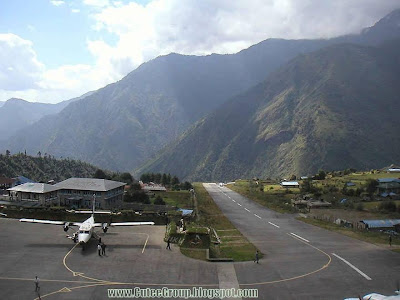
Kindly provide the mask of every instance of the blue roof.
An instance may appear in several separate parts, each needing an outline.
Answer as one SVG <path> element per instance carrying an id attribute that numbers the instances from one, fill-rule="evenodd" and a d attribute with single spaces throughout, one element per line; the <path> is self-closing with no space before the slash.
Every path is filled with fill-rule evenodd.
<path id="1" fill-rule="evenodd" d="M 396 178 L 381 178 L 377 180 L 380 183 L 385 183 L 396 182 L 400 183 L 400 179 Z"/>
<path id="2" fill-rule="evenodd" d="M 16 183 L 14 184 L 19 185 L 27 183 L 34 183 L 36 182 L 26 177 L 22 176 L 19 176 L 14 179 L 16 179 Z"/>
<path id="3" fill-rule="evenodd" d="M 177 210 L 182 212 L 182 216 L 187 216 L 192 214 L 193 212 L 193 210 L 185 209 L 179 209 Z"/>
<path id="4" fill-rule="evenodd" d="M 385 220 L 362 220 L 361 222 L 367 225 L 369 229 L 370 228 L 385 228 L 394 227 L 394 225 L 399 224 L 400 224 L 400 219 L 389 219 Z"/>

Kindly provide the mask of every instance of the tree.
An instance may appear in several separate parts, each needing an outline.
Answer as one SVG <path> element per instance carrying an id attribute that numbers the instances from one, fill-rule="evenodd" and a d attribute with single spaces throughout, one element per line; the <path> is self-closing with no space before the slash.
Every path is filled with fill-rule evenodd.
<path id="1" fill-rule="evenodd" d="M 185 182 L 181 184 L 181 189 L 185 190 L 189 190 L 193 188 L 192 184 L 190 182 L 186 181 Z"/>
<path id="2" fill-rule="evenodd" d="M 10 155 L 10 151 L 8 150 L 6 150 L 6 156 L 9 157 Z"/>
<path id="3" fill-rule="evenodd" d="M 170 183 L 167 181 L 167 176 L 164 172 L 162 175 L 161 182 L 161 184 L 164 186 Z"/>
<path id="4" fill-rule="evenodd" d="M 317 176 L 318 178 L 316 179 L 323 180 L 326 178 L 326 172 L 323 170 L 319 170 L 319 172 Z"/>
<path id="5" fill-rule="evenodd" d="M 124 173 L 123 172 L 120 176 L 120 179 L 124 182 L 128 183 L 126 184 L 131 184 L 133 181 L 134 180 L 131 174 L 127 172 Z"/>
<path id="6" fill-rule="evenodd" d="M 378 207 L 379 209 L 387 212 L 396 212 L 397 208 L 395 202 L 391 201 L 385 201 L 381 203 L 380 203 Z"/>
<path id="7" fill-rule="evenodd" d="M 106 175 L 104 171 L 100 169 L 97 169 L 93 177 L 94 178 L 102 179 L 106 179 L 107 176 Z"/>
<path id="8" fill-rule="evenodd" d="M 154 175 L 154 183 L 158 184 L 162 183 L 161 182 L 162 175 L 159 173 L 158 173 Z"/>
<path id="9" fill-rule="evenodd" d="M 379 184 L 377 180 L 373 179 L 368 179 L 366 183 L 366 192 L 371 196 L 373 195 L 376 189 L 376 188 L 378 185 Z"/>
<path id="10" fill-rule="evenodd" d="M 155 198 L 154 204 L 157 205 L 165 205 L 165 202 L 160 195 L 156 195 L 158 196 Z"/>
<path id="11" fill-rule="evenodd" d="M 308 193 L 312 191 L 313 187 L 311 179 L 306 179 L 308 180 L 305 180 L 301 186 L 300 190 L 301 190 L 302 193 Z"/>
<path id="12" fill-rule="evenodd" d="M 171 185 L 173 186 L 179 184 L 180 182 L 177 176 L 173 176 L 171 180 Z"/>

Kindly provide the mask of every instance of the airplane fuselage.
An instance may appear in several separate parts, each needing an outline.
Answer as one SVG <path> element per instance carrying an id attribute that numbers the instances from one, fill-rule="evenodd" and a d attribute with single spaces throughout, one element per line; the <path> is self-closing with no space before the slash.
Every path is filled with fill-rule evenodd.
<path id="1" fill-rule="evenodd" d="M 88 242 L 92 236 L 94 227 L 94 219 L 93 214 L 92 216 L 83 222 L 79 228 L 78 235 L 78 243 L 80 244 L 84 244 Z"/>

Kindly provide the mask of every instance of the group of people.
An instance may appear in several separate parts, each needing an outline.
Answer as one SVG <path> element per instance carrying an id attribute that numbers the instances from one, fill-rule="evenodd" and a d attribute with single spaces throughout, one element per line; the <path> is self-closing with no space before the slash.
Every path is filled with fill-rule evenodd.
<path id="1" fill-rule="evenodd" d="M 100 237 L 98 243 L 97 247 L 98 251 L 98 255 L 101 256 L 107 254 L 105 253 L 106 245 L 104 243 L 103 244 Z"/>

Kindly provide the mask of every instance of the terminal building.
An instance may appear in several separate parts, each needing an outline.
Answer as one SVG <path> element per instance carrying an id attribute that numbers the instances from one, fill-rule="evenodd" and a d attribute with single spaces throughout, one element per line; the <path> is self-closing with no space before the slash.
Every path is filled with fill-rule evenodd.
<path id="1" fill-rule="evenodd" d="M 7 189 L 10 201 L 27 201 L 36 202 L 40 205 L 44 205 L 49 206 L 54 205 L 65 206 L 75 208 L 91 208 L 94 196 L 96 199 L 96 208 L 114 209 L 122 206 L 125 183 L 103 179 L 89 178 L 70 178 L 59 183 L 52 185 L 41 183 L 27 183 Z"/>
<path id="2" fill-rule="evenodd" d="M 122 206 L 125 183 L 103 179 L 89 178 L 70 178 L 54 185 L 58 190 L 58 195 L 61 206 L 73 206 L 79 208 L 85 207 L 90 208 L 94 195 L 96 198 L 96 207 L 110 209 Z"/>

